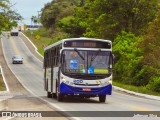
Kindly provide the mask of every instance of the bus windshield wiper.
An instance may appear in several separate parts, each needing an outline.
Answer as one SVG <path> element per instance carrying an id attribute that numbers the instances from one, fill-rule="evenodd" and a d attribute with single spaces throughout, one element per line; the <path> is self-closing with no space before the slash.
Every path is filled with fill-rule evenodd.
<path id="1" fill-rule="evenodd" d="M 98 55 L 100 53 L 101 49 L 99 49 L 99 50 L 96 54 L 96 55 L 91 58 L 91 62 L 94 61 L 94 60 Z"/>
<path id="2" fill-rule="evenodd" d="M 74 49 L 78 54 L 81 58 L 82 60 L 86 60 L 85 59 L 75 47 Z"/>

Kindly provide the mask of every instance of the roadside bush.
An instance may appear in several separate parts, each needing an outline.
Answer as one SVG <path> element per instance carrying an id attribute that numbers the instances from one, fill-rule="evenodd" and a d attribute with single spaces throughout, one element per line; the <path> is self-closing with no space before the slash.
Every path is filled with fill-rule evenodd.
<path id="1" fill-rule="evenodd" d="M 59 29 L 57 28 L 52 34 L 51 39 L 52 37 L 52 39 L 48 45 L 52 44 L 59 41 L 63 39 L 69 38 L 70 36 L 70 34 L 63 32 Z"/>
<path id="2" fill-rule="evenodd" d="M 140 62 L 138 66 L 133 73 L 131 83 L 132 85 L 141 86 L 145 86 L 149 83 L 151 76 L 152 76 L 156 74 L 156 72 L 154 68 L 150 66 L 151 67 L 144 65 L 143 66 Z"/>
<path id="3" fill-rule="evenodd" d="M 157 92 L 160 92 L 160 76 L 153 76 L 153 78 L 152 76 L 148 85 L 147 84 L 147 89 Z"/>
<path id="4" fill-rule="evenodd" d="M 40 35 L 42 37 L 47 37 L 48 36 L 48 32 L 45 28 L 41 28 L 35 31 L 34 32 L 35 35 Z"/>

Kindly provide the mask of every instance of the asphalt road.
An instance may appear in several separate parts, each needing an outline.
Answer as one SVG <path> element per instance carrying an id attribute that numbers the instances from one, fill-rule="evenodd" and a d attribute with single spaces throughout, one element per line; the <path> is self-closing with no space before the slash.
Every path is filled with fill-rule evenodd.
<path id="1" fill-rule="evenodd" d="M 115 92 L 110 96 L 107 96 L 107 99 L 105 103 L 99 103 L 98 98 L 87 99 L 83 99 L 73 98 L 66 97 L 63 102 L 59 102 L 58 103 L 56 99 L 47 98 L 43 86 L 43 75 L 42 62 L 41 62 L 36 58 L 33 55 L 27 47 L 21 38 L 22 37 L 10 37 L 8 40 L 5 36 L 2 39 L 2 45 L 4 53 L 5 58 L 9 67 L 11 70 L 16 76 L 20 82 L 24 87 L 26 89 L 31 93 L 34 95 L 47 102 L 50 106 L 54 107 L 59 110 L 67 111 L 120 111 L 160 111 L 160 101 L 143 98 L 138 97 L 125 94 L 121 93 Z M 12 63 L 11 59 L 14 54 L 19 54 L 23 56 L 24 60 L 24 64 L 12 64 Z M 109 118 L 103 117 L 99 118 L 95 117 L 77 117 L 77 119 L 88 120 L 94 120 L 101 119 L 105 120 L 108 119 L 117 120 L 117 118 L 112 118 L 114 117 Z M 126 119 L 131 120 L 129 119 L 139 120 L 139 116 L 134 118 L 128 117 L 123 118 L 123 117 L 118 118 L 118 119 L 122 120 Z M 142 117 L 140 119 L 143 120 L 145 119 L 150 120 L 157 120 L 160 118 Z M 127 112 L 122 112 L 119 114 L 127 114 Z M 91 114 L 95 114 L 96 116 L 96 112 L 91 112 Z M 75 117 L 77 116 L 72 115 Z M 98 112 L 97 113 L 98 116 Z"/>

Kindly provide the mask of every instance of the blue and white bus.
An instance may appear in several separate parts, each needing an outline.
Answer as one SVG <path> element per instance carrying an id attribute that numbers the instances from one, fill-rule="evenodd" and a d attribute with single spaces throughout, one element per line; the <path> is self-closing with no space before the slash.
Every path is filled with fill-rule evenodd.
<path id="1" fill-rule="evenodd" d="M 67 39 L 64 39 L 45 48 L 44 59 L 44 86 L 47 93 L 48 98 L 54 97 L 52 98 L 57 98 L 58 101 L 63 101 L 64 97 L 69 95 L 73 96 L 77 95 L 81 97 L 82 98 L 99 97 L 99 102 L 105 102 L 106 98 L 106 95 L 111 95 L 112 91 L 112 66 L 113 62 L 112 47 L 112 42 L 108 40 L 99 39 L 91 38 L 71 38 Z"/>

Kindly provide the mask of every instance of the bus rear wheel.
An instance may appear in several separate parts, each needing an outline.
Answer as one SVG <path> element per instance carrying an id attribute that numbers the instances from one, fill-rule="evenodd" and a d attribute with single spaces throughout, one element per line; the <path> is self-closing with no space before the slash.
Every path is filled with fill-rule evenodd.
<path id="1" fill-rule="evenodd" d="M 51 92 L 47 92 L 47 96 L 48 98 L 52 98 L 52 96 Z"/>
<path id="2" fill-rule="evenodd" d="M 106 100 L 106 95 L 99 95 L 99 102 L 105 102 Z"/>
<path id="3" fill-rule="evenodd" d="M 53 93 L 52 96 L 53 98 L 57 98 L 57 97 L 56 93 Z"/>

